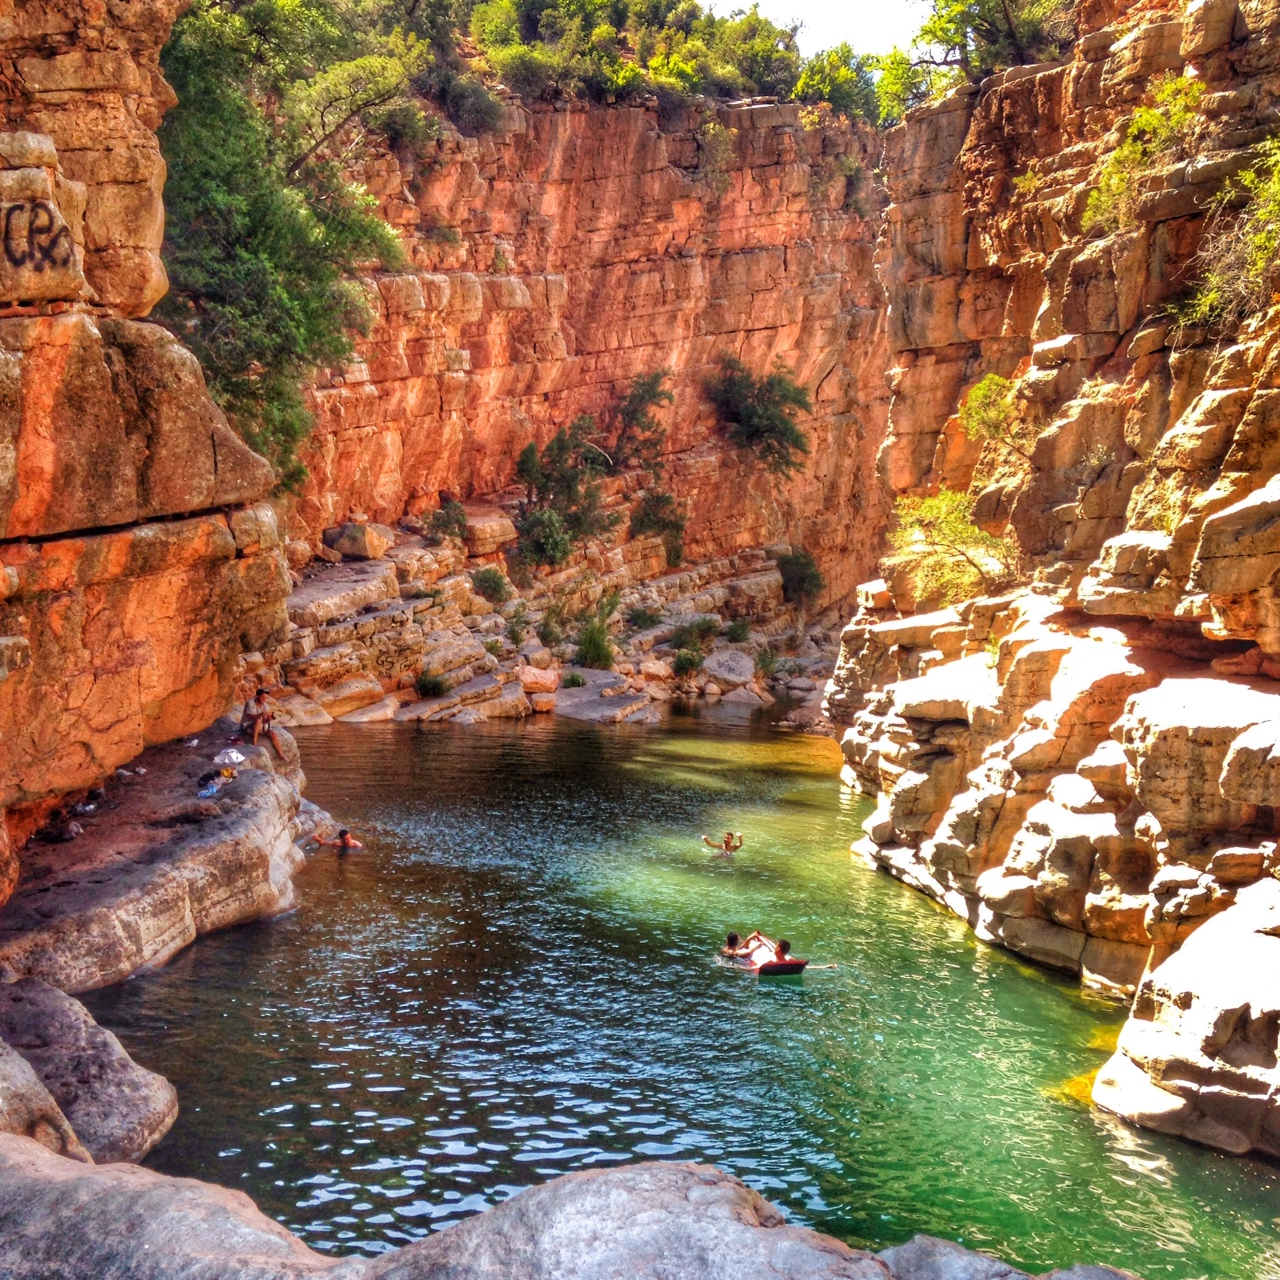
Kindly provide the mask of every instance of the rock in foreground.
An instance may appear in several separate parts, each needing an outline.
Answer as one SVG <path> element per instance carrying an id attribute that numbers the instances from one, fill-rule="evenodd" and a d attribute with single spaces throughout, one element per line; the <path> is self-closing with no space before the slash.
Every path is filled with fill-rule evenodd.
<path id="1" fill-rule="evenodd" d="M 257 1210 L 244 1194 L 185 1179 L 171 1179 L 131 1165 L 87 1166 L 61 1159 L 27 1138 L 0 1136 L 0 1273 L 10 1280 L 56 1280 L 75 1275 L 102 1280 L 170 1280 L 181 1275 L 207 1280 L 293 1280 L 325 1274 L 337 1280 L 725 1280 L 1019 1280 L 1024 1274 L 994 1259 L 925 1236 L 877 1257 L 805 1228 L 786 1225 L 780 1211 L 732 1177 L 705 1166 L 654 1163 L 567 1175 L 426 1239 L 374 1259 L 337 1260 L 318 1256 Z M 1124 1274 L 1105 1267 L 1055 1273 L 1055 1277 L 1122 1280 Z"/>

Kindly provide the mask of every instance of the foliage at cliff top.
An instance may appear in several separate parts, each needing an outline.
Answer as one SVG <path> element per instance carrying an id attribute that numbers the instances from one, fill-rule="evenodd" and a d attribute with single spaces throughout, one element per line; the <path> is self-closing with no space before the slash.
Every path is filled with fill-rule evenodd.
<path id="1" fill-rule="evenodd" d="M 343 179 L 337 143 L 364 127 L 413 127 L 409 82 L 433 62 L 429 29 L 420 33 L 401 24 L 392 0 L 257 0 L 244 6 L 221 0 L 198 0 L 178 23 L 163 56 L 164 72 L 179 96 L 158 133 L 168 166 L 165 259 L 172 287 L 155 314 L 193 348 L 204 367 L 210 388 L 246 439 L 273 460 L 284 485 L 296 484 L 303 472 L 295 450 L 311 426 L 300 388 L 313 368 L 339 362 L 350 353 L 350 335 L 368 326 L 368 308 L 352 274 L 361 263 L 393 265 L 401 258 L 398 243 L 364 191 Z"/>
<path id="2" fill-rule="evenodd" d="M 881 123 L 898 121 L 906 110 L 963 83 L 975 83 L 1001 69 L 1057 58 L 1075 37 L 1073 0 L 931 0 L 929 14 L 909 50 L 898 49 L 877 60 L 879 115 Z"/>
<path id="3" fill-rule="evenodd" d="M 855 55 L 847 43 L 803 61 L 796 45 L 796 27 L 779 27 L 759 14 L 757 6 L 721 18 L 706 11 L 694 0 L 484 0 L 471 11 L 470 34 L 494 74 L 523 97 L 570 95 L 610 101 L 650 92 L 676 100 L 699 94 L 725 99 L 767 94 L 808 103 L 826 103 L 837 113 L 852 118 L 875 119 L 875 91 L 871 60 Z"/>

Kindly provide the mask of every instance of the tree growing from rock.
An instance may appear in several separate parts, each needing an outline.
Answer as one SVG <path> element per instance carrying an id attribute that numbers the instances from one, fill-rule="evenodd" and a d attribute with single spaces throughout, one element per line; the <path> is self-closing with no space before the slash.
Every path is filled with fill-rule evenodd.
<path id="1" fill-rule="evenodd" d="M 780 365 L 771 373 L 757 379 L 737 357 L 722 355 L 720 373 L 705 384 L 706 393 L 714 406 L 728 441 L 741 449 L 754 453 L 770 471 L 783 478 L 800 469 L 809 450 L 807 435 L 795 421 L 797 411 L 811 412 L 812 404 L 807 391 Z"/>
<path id="2" fill-rule="evenodd" d="M 1009 584 L 1016 577 L 1018 558 L 1016 545 L 1011 540 L 991 535 L 973 523 L 974 498 L 960 491 L 944 488 L 931 497 L 901 496 L 895 506 L 898 527 L 890 534 L 890 545 L 897 554 L 910 557 L 919 598 L 946 604 L 977 594 L 991 594 Z"/>

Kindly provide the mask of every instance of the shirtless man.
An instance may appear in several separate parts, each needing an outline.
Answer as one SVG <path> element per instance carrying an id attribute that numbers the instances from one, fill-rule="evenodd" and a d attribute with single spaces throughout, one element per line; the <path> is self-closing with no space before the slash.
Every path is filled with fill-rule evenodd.
<path id="1" fill-rule="evenodd" d="M 702 841 L 710 848 L 715 851 L 714 856 L 721 857 L 730 857 L 743 846 L 743 838 L 741 833 L 737 833 L 735 843 L 735 833 L 727 830 L 719 843 L 714 842 L 706 834 L 702 835 Z"/>
<path id="2" fill-rule="evenodd" d="M 317 847 L 336 846 L 340 857 L 349 851 L 355 849 L 362 849 L 363 845 L 351 835 L 349 829 L 341 828 L 333 840 L 316 840 Z"/>
<path id="3" fill-rule="evenodd" d="M 259 686 L 250 699 L 246 701 L 242 715 L 240 731 L 242 736 L 249 738 L 254 746 L 258 745 L 259 738 L 264 732 L 278 757 L 283 759 L 284 755 L 277 733 L 273 727 L 273 714 L 263 688 Z"/>

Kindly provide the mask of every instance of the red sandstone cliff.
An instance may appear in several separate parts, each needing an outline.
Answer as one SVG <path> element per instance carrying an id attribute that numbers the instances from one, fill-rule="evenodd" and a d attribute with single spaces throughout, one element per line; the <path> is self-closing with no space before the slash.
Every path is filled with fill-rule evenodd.
<path id="1" fill-rule="evenodd" d="M 378 324 L 353 365 L 320 379 L 314 394 L 319 419 L 306 456 L 312 477 L 290 520 L 290 534 L 316 542 L 322 529 L 360 511 L 383 521 L 434 509 L 442 489 L 470 500 L 510 485 L 518 452 L 532 439 L 541 444 L 579 412 L 603 412 L 640 373 L 669 368 L 676 400 L 668 413 L 668 483 L 689 517 L 686 550 L 694 562 L 783 541 L 813 550 L 828 578 L 827 600 L 843 598 L 873 564 L 885 513 L 872 470 L 887 405 L 883 306 L 871 263 L 877 219 L 855 194 L 864 185 L 870 204 L 879 143 L 872 131 L 829 126 L 806 131 L 795 106 L 760 104 L 718 110 L 734 146 L 722 174 L 699 169 L 700 108 L 660 122 L 656 106 L 603 108 L 561 103 L 508 107 L 505 127 L 490 139 L 443 138 L 432 155 L 371 158 L 361 173 L 389 221 L 403 229 L 414 270 L 376 279 Z M 701 389 L 721 353 L 738 355 L 759 373 L 781 360 L 812 393 L 816 412 L 804 422 L 813 449 L 803 474 L 782 485 L 720 440 Z"/>
<path id="2" fill-rule="evenodd" d="M 157 326 L 138 322 L 166 287 L 159 256 L 164 166 L 152 131 L 171 95 L 158 70 L 158 52 L 174 16 L 174 5 L 18 4 L 0 18 L 0 62 L 6 90 L 0 148 L 0 192 L 7 231 L 0 263 L 0 813 L 0 900 L 8 896 L 18 871 L 5 834 L 19 844 L 59 795 L 94 784 L 150 744 L 204 727 L 227 707 L 239 654 L 283 633 L 288 583 L 270 506 L 252 504 L 272 488 L 270 468 L 240 442 L 210 400 L 194 357 Z"/>

